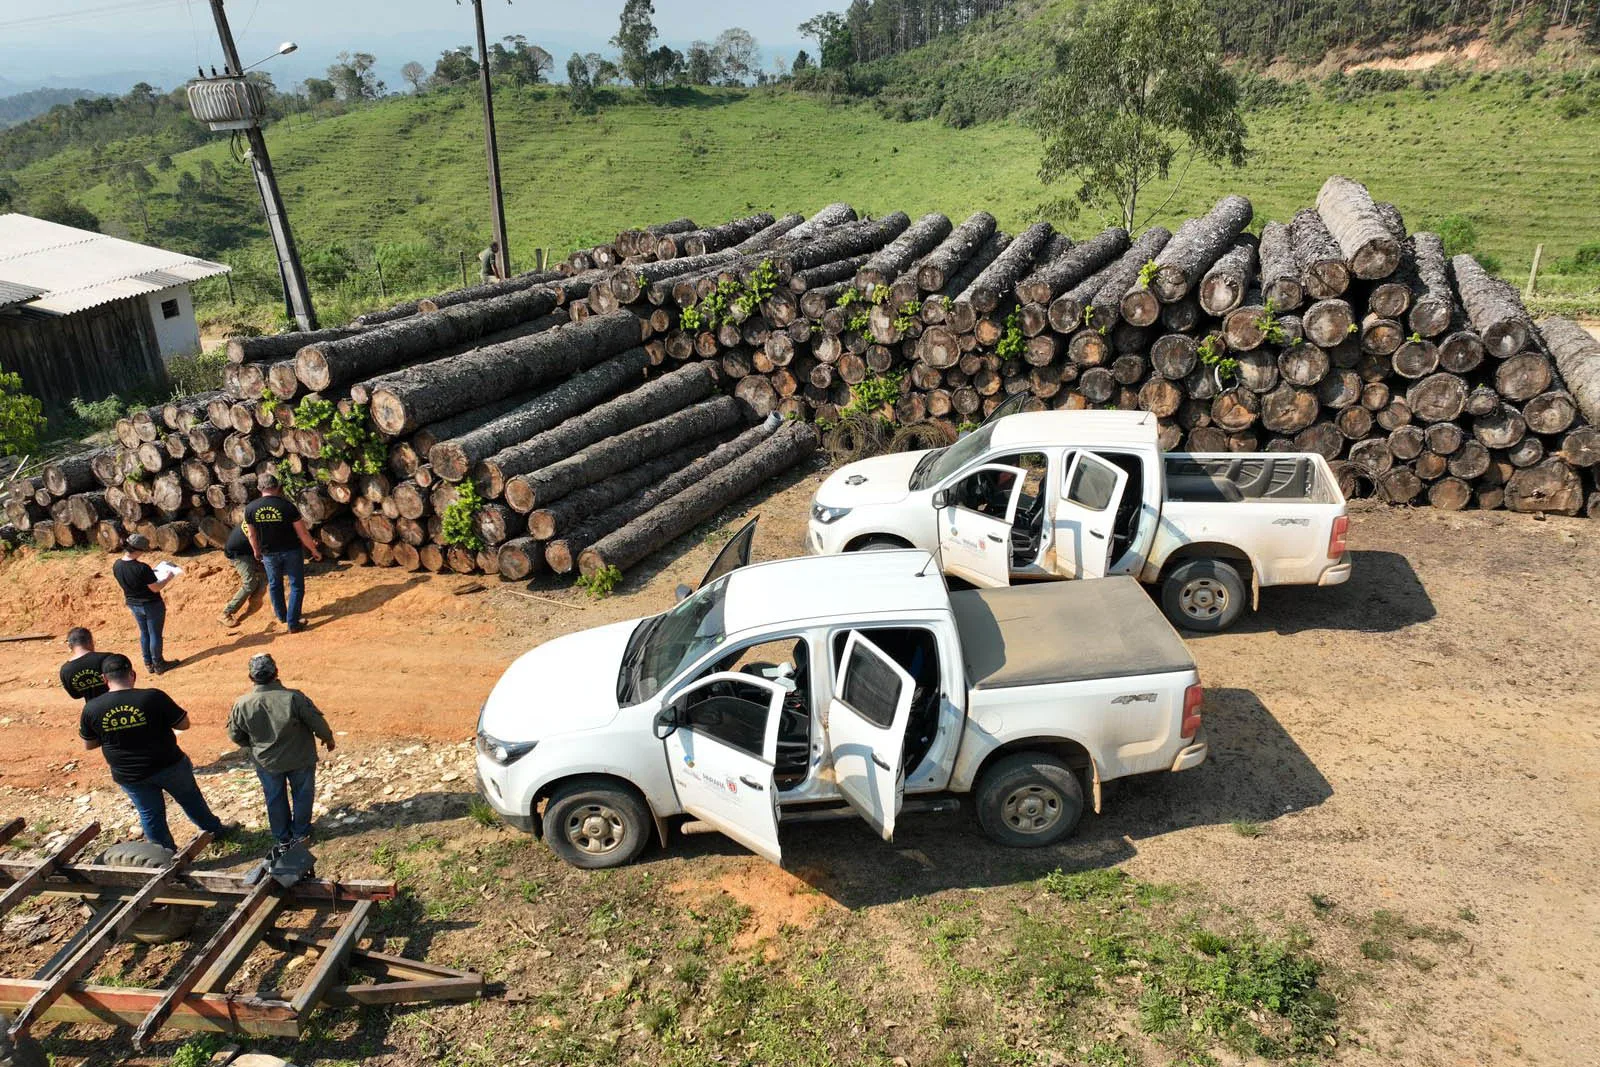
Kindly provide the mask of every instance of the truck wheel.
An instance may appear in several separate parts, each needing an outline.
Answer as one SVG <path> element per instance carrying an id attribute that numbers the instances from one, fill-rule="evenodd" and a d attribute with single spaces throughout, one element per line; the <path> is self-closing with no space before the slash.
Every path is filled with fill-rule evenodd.
<path id="1" fill-rule="evenodd" d="M 1248 589 L 1238 570 L 1231 563 L 1214 559 L 1194 559 L 1177 566 L 1163 582 L 1161 596 L 1164 613 L 1175 626 L 1197 632 L 1217 632 L 1227 629 L 1241 616 L 1247 603 Z"/>
<path id="2" fill-rule="evenodd" d="M 652 819 L 643 802 L 629 790 L 601 779 L 578 780 L 561 788 L 549 799 L 543 819 L 543 836 L 555 853 L 569 864 L 584 869 L 604 869 L 625 865 L 638 857 L 648 841 Z"/>
<path id="3" fill-rule="evenodd" d="M 145 944 L 164 944 L 184 938 L 193 928 L 204 909 L 177 905 L 156 905 L 144 910 L 130 929 L 128 937 Z M 131 840 L 117 843 L 103 851 L 94 862 L 100 865 L 162 869 L 170 863 L 175 852 L 146 840 Z"/>
<path id="4" fill-rule="evenodd" d="M 30 1037 L 23 1037 L 14 1041 L 9 1037 L 8 1030 L 13 1020 L 8 1016 L 0 1014 L 0 1067 L 46 1067 L 49 1061 L 39 1042 Z"/>
<path id="5" fill-rule="evenodd" d="M 873 551 L 904 550 L 912 546 L 900 540 L 886 535 L 871 536 L 863 541 L 852 546 L 848 551 Z"/>
<path id="6" fill-rule="evenodd" d="M 984 775 L 976 795 L 976 810 L 981 827 L 993 840 L 1010 847 L 1040 847 L 1053 844 L 1069 836 L 1076 827 L 1083 810 L 1082 788 L 1077 777 L 1065 763 L 1054 757 L 1040 752 L 1020 752 L 1000 759 Z"/>

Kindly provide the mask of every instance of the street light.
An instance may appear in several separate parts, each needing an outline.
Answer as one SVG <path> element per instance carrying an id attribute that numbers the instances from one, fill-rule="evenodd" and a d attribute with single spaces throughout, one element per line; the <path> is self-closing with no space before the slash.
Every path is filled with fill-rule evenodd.
<path id="1" fill-rule="evenodd" d="M 261 65 L 278 56 L 289 54 L 297 51 L 298 47 L 297 43 L 290 41 L 281 44 L 278 48 L 276 52 L 260 61 L 244 68 L 241 73 L 249 71 Z"/>

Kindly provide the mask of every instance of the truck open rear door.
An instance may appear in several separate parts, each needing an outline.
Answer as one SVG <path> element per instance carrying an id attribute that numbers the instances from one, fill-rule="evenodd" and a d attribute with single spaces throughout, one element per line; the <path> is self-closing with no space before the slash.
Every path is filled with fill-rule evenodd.
<path id="1" fill-rule="evenodd" d="M 1096 578 L 1105 576 L 1110 565 L 1117 514 L 1128 482 L 1128 475 L 1123 469 L 1087 451 L 1079 451 L 1067 471 L 1055 518 L 1055 537 L 1058 568 L 1064 576 L 1074 578 Z"/>
<path id="2" fill-rule="evenodd" d="M 892 839 L 896 815 L 902 803 L 904 784 L 903 752 L 915 682 L 908 673 L 858 631 L 850 633 L 842 653 L 826 724 L 826 739 L 832 760 L 837 787 L 846 800 L 886 841 Z"/>
<path id="3" fill-rule="evenodd" d="M 739 672 L 719 672 L 700 679 L 672 696 L 657 721 L 658 736 L 670 729 L 664 740 L 672 780 L 682 808 L 773 863 L 782 863 L 778 837 L 777 790 L 774 776 L 780 711 L 787 689 L 774 682 Z"/>
<path id="4" fill-rule="evenodd" d="M 1011 536 L 1027 475 L 1024 469 L 1002 464 L 985 464 L 966 474 L 959 483 L 935 497 L 941 569 L 981 587 L 1003 587 L 1009 585 L 1012 553 Z M 984 478 L 1009 477 L 1009 491 L 1002 508 L 999 501 L 994 501 L 989 511 L 979 511 L 958 502 L 969 495 L 968 482 Z"/>

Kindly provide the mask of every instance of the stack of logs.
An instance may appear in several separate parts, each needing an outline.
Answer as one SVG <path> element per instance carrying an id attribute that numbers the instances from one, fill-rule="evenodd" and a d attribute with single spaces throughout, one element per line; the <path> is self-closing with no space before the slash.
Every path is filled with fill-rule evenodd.
<path id="1" fill-rule="evenodd" d="M 1531 323 L 1514 290 L 1464 255 L 1449 259 L 1437 234 L 1406 232 L 1400 213 L 1348 178 L 1330 177 L 1312 207 L 1253 232 L 1250 201 L 1231 195 L 1173 232 L 1157 227 L 1134 238 L 1116 227 L 1077 242 L 1043 222 L 1008 236 L 991 215 L 860 218 L 843 203 L 806 217 L 757 215 L 706 228 L 685 219 L 621 233 L 612 244 L 575 252 L 559 268 L 405 303 L 337 329 L 231 341 L 224 389 L 131 416 L 117 425 L 117 446 L 60 460 L 8 489 L 7 520 L 42 548 L 94 542 L 114 551 L 130 531 L 146 532 L 164 554 L 222 543 L 264 472 L 290 478 L 301 510 L 331 552 L 380 565 L 526 578 L 542 572 L 593 574 L 630 565 L 802 461 L 818 446 L 816 428 L 865 407 L 945 441 L 1016 396 L 1025 410 L 1115 408 L 1155 413 L 1163 447 L 1197 452 L 1314 451 L 1333 461 L 1345 493 L 1457 509 L 1471 505 L 1568 514 L 1600 510 L 1593 478 L 1600 451 L 1600 345 L 1566 319 Z M 350 416 L 387 449 L 379 465 L 338 439 L 325 418 L 301 425 L 316 408 Z M 470 517 L 479 547 L 446 530 L 446 516 L 469 481 L 484 502 Z"/>

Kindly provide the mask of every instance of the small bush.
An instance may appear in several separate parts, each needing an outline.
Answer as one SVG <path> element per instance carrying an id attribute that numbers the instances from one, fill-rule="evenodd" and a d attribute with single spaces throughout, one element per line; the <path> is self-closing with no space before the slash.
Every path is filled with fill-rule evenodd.
<path id="1" fill-rule="evenodd" d="M 1558 260 L 1554 267 L 1555 272 L 1563 274 L 1581 274 L 1600 273 L 1600 241 L 1580 244 L 1574 256 Z"/>
<path id="2" fill-rule="evenodd" d="M 175 393 L 181 397 L 221 389 L 223 381 L 223 373 L 227 363 L 225 348 L 219 348 L 207 353 L 175 357 L 167 362 L 167 374 Z"/>
<path id="3" fill-rule="evenodd" d="M 75 397 L 70 402 L 70 407 L 75 417 L 91 432 L 98 432 L 111 429 L 124 414 L 127 406 L 119 396 L 113 395 L 94 401 L 87 401 Z"/>
<path id="4" fill-rule="evenodd" d="M 0 371 L 0 455 L 19 455 L 31 452 L 37 448 L 39 431 L 45 426 L 41 400 L 24 392 L 21 377 L 14 373 Z"/>
<path id="5" fill-rule="evenodd" d="M 493 828 L 500 822 L 493 808 L 484 800 L 480 797 L 473 797 L 469 803 L 468 814 L 479 825 L 488 828 Z"/>

